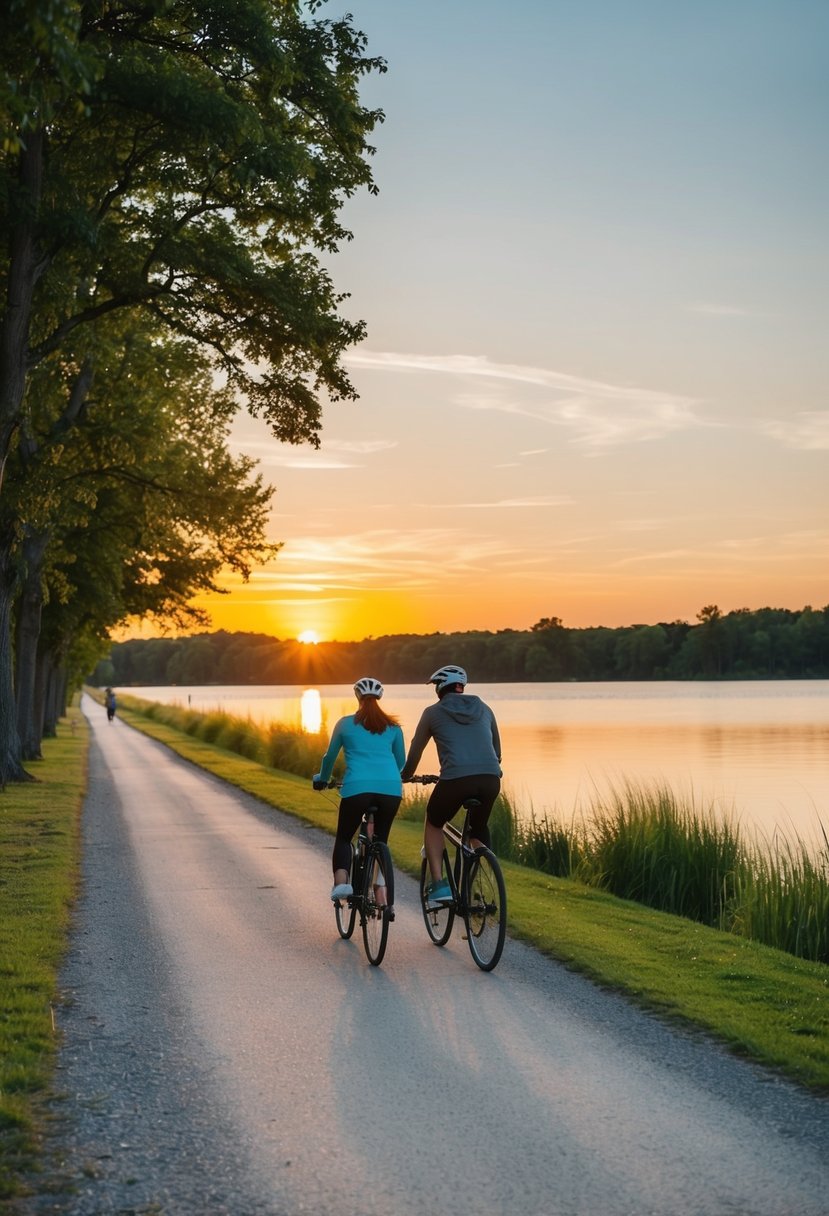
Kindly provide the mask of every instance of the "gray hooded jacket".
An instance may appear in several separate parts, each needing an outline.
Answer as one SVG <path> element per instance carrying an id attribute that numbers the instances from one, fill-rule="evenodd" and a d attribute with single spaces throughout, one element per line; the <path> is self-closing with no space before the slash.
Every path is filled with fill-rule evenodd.
<path id="1" fill-rule="evenodd" d="M 413 737 L 401 776 L 404 781 L 414 775 L 424 749 L 430 739 L 434 739 L 440 764 L 440 775 L 443 780 L 482 774 L 502 775 L 500 766 L 501 748 L 498 727 L 491 709 L 478 696 L 461 693 L 447 693 L 441 700 L 424 710 Z"/>

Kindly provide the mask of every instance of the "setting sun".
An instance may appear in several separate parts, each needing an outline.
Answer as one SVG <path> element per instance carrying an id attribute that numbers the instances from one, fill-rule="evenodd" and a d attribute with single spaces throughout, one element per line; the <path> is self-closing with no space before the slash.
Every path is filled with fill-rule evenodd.
<path id="1" fill-rule="evenodd" d="M 319 636 L 317 631 L 308 629 L 310 630 L 305 630 L 299 634 L 297 639 L 300 643 L 307 644 L 317 644 L 319 641 Z"/>

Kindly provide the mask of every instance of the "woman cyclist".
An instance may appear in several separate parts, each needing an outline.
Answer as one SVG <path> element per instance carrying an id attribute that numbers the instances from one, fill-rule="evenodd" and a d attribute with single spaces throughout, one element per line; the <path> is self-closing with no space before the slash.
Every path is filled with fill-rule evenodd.
<path id="1" fill-rule="evenodd" d="M 332 859 L 334 878 L 331 899 L 337 901 L 354 894 L 349 879 L 351 859 L 351 842 L 366 811 L 374 806 L 374 831 L 376 839 L 386 842 L 402 796 L 401 770 L 406 759 L 403 734 L 396 718 L 386 714 L 378 703 L 384 692 L 381 682 L 371 677 L 363 677 L 354 684 L 354 691 L 360 705 L 354 714 L 343 717 L 336 723 L 319 771 L 313 778 L 314 789 L 324 789 L 330 779 L 340 749 L 344 752 L 346 768 L 341 788 L 341 803 Z"/>

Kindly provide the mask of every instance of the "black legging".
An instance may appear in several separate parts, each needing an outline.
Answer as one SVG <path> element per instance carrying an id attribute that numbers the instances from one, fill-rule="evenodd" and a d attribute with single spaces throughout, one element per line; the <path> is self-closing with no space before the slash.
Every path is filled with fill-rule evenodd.
<path id="1" fill-rule="evenodd" d="M 351 859 L 351 842 L 358 828 L 364 813 L 372 806 L 376 808 L 374 814 L 374 835 L 378 840 L 387 842 L 390 830 L 401 800 L 400 796 L 369 793 L 361 793 L 341 799 L 339 807 L 339 815 L 332 860 L 334 872 L 340 869 L 350 873 Z"/>
<path id="2" fill-rule="evenodd" d="M 432 792 L 426 808 L 426 816 L 429 824 L 440 828 L 455 815 L 467 799 L 475 797 L 481 804 L 472 810 L 469 817 L 471 835 L 485 845 L 490 845 L 488 821 L 494 803 L 500 790 L 500 778 L 489 773 L 446 780 L 441 778 Z"/>

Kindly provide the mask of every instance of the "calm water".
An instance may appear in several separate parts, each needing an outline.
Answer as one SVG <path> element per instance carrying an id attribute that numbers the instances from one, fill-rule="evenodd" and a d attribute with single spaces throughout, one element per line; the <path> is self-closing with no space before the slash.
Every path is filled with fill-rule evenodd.
<path id="1" fill-rule="evenodd" d="M 501 728 L 505 787 L 523 813 L 548 811 L 567 819 L 611 785 L 625 781 L 664 781 L 680 794 L 693 794 L 698 804 L 737 814 L 744 825 L 771 834 L 776 828 L 810 841 L 818 838 L 821 819 L 829 831 L 829 681 L 804 682 L 568 684 L 498 684 L 469 686 L 493 707 Z M 206 710 L 216 708 L 263 723 L 275 720 L 314 729 L 320 718 L 328 730 L 341 714 L 353 712 L 355 702 L 349 685 L 304 689 L 295 686 L 138 688 L 126 690 L 144 698 Z M 408 742 L 431 690 L 421 685 L 387 686 L 383 707 L 398 716 Z M 420 772 L 437 771 L 431 743 L 420 763 Z"/>

